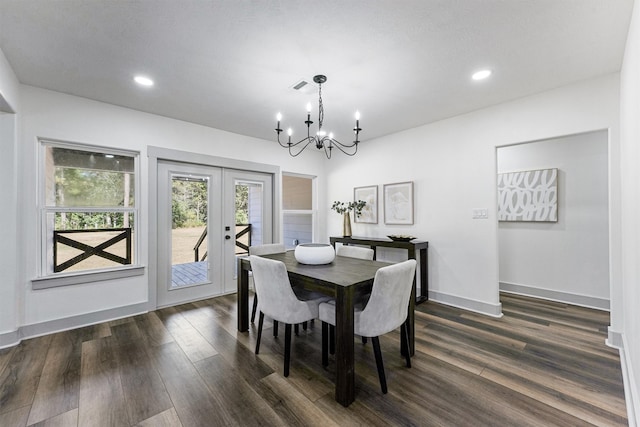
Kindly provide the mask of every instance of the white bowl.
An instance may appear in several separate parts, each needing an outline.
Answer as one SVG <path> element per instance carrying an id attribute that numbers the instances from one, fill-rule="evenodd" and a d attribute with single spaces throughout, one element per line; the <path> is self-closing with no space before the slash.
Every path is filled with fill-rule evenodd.
<path id="1" fill-rule="evenodd" d="M 315 265 L 328 264 L 334 260 L 335 256 L 335 251 L 332 245 L 328 244 L 312 243 L 308 243 L 304 244 L 300 244 L 296 246 L 294 254 L 297 261 L 303 264 Z"/>

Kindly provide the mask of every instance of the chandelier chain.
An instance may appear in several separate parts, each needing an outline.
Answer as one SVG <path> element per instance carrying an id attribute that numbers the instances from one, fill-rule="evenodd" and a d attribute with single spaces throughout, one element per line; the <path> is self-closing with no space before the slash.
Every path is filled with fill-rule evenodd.
<path id="1" fill-rule="evenodd" d="M 324 111 L 322 97 L 322 83 L 320 83 L 319 86 L 319 111 L 318 113 L 319 117 L 318 122 L 319 120 L 319 131 L 323 130 L 322 129 L 323 122 L 324 116 Z"/>

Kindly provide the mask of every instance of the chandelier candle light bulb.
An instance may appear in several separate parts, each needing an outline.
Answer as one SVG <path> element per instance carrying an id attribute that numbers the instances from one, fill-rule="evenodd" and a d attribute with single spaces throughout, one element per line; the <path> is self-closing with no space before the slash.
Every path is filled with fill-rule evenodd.
<path id="1" fill-rule="evenodd" d="M 299 141 L 294 143 L 291 142 L 292 129 L 288 128 L 288 141 L 285 143 L 280 140 L 280 134 L 282 131 L 280 124 L 282 116 L 279 112 L 277 115 L 277 126 L 275 130 L 277 134 L 277 141 L 283 147 L 288 149 L 289 153 L 292 157 L 296 157 L 310 145 L 313 143 L 318 150 L 323 150 L 327 158 L 331 158 L 333 148 L 335 147 L 348 156 L 354 156 L 357 152 L 359 142 L 359 134 L 361 130 L 359 123 L 360 114 L 357 110 L 355 116 L 356 121 L 354 131 L 356 135 L 354 141 L 350 144 L 345 144 L 335 139 L 333 133 L 327 134 L 323 129 L 324 111 L 322 97 L 322 84 L 328 80 L 325 75 L 315 75 L 313 81 L 318 84 L 319 103 L 318 116 L 318 129 L 315 135 L 311 136 L 310 126 L 314 123 L 311 119 L 311 102 L 306 105 L 307 117 L 305 123 L 307 127 L 307 136 Z"/>

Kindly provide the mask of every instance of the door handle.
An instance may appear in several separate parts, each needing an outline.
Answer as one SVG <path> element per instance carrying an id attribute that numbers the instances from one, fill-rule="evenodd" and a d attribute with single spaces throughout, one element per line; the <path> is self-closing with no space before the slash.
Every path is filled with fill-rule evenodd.
<path id="1" fill-rule="evenodd" d="M 225 238 L 227 240 L 229 240 L 231 237 L 228 235 L 226 235 Z"/>

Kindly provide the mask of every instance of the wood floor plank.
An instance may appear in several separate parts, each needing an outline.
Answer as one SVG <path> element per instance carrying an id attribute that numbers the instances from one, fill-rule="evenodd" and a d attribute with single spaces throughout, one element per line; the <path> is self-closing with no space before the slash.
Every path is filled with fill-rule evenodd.
<path id="1" fill-rule="evenodd" d="M 82 344 L 82 362 L 80 388 L 78 426 L 97 426 L 101 425 L 120 426 L 130 426 L 119 372 L 117 356 L 117 343 L 115 337 L 106 337 L 97 340 L 87 341 Z"/>
<path id="2" fill-rule="evenodd" d="M 74 409 L 67 412 L 63 413 L 51 418 L 44 420 L 29 426 L 30 427 L 72 427 L 78 426 L 78 417 L 79 409 Z"/>
<path id="3" fill-rule="evenodd" d="M 164 325 L 158 317 L 155 312 L 151 312 L 136 316 L 135 315 L 134 319 L 144 338 L 150 346 L 156 346 L 165 344 L 174 341 L 174 340 L 170 332 L 166 329 Z"/>
<path id="4" fill-rule="evenodd" d="M 238 371 L 245 380 L 250 383 L 255 383 L 275 371 L 266 364 L 258 357 L 254 353 L 254 351 L 241 344 L 223 328 L 217 325 L 218 317 L 212 321 L 203 321 L 199 319 L 188 319 L 193 325 L 202 335 L 225 359 L 228 363 L 239 368 Z"/>
<path id="5" fill-rule="evenodd" d="M 0 349 L 0 376 L 8 364 L 17 346 L 12 347 L 3 349 Z"/>
<path id="6" fill-rule="evenodd" d="M 24 406 L 19 408 L 7 411 L 0 412 L 0 426 L 15 427 L 22 427 L 27 425 L 28 415 L 29 417 L 30 406 Z"/>
<path id="7" fill-rule="evenodd" d="M 129 322 L 111 328 L 118 345 L 117 356 L 120 375 L 129 421 L 134 424 L 149 418 L 172 407 L 172 403 L 165 389 L 163 382 L 148 356 L 146 343 L 135 322 Z M 150 347 L 148 351 L 153 351 L 154 347 Z"/>
<path id="8" fill-rule="evenodd" d="M 27 405 L 31 405 L 33 401 L 44 365 L 48 348 L 52 339 L 51 334 L 49 336 L 26 340 L 22 342 L 15 347 L 7 364 L 0 375 L 0 413 L 9 412 Z"/>
<path id="9" fill-rule="evenodd" d="M 220 354 L 196 363 L 195 366 L 212 393 L 218 395 L 218 399 L 230 410 L 232 419 L 227 421 L 231 424 L 237 422 L 241 425 L 256 425 L 283 426 L 287 424 L 277 415 L 269 405 L 238 373 Z"/>
<path id="10" fill-rule="evenodd" d="M 28 421 L 29 425 L 51 418 L 78 408 L 81 369 L 82 341 L 85 330 L 73 330 L 54 334 L 48 350 L 44 366 Z"/>
<path id="11" fill-rule="evenodd" d="M 316 426 L 339 426 L 330 417 L 302 395 L 280 374 L 275 373 L 266 377 L 260 381 L 264 388 L 260 390 L 262 397 L 269 402 L 274 411 L 289 425 Z"/>
<path id="12" fill-rule="evenodd" d="M 173 407 L 137 424 L 135 427 L 182 427 L 182 424 L 174 408 Z"/>
<path id="13" fill-rule="evenodd" d="M 192 362 L 196 362 L 215 355 L 219 352 L 185 319 L 178 309 L 174 307 L 169 307 L 158 311 L 156 313 L 164 325 L 171 334 L 173 338 L 179 345 Z"/>
<path id="14" fill-rule="evenodd" d="M 240 425 L 229 421 L 233 419 L 229 408 L 217 396 L 213 395 L 192 363 L 177 343 L 170 343 L 156 348 L 156 350 L 151 356 L 160 374 L 181 422 L 184 427 L 195 426 L 207 426 Z"/>

